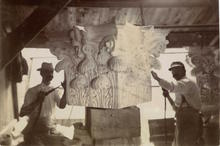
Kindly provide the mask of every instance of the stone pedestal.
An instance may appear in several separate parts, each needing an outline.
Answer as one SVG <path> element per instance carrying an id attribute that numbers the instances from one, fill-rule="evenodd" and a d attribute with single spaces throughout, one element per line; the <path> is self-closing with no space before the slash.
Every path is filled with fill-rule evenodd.
<path id="1" fill-rule="evenodd" d="M 171 146 L 174 139 L 175 126 L 175 122 L 174 118 L 168 118 L 166 119 L 158 119 L 148 120 L 149 128 L 150 138 L 150 142 L 154 143 L 155 146 Z"/>
<path id="2" fill-rule="evenodd" d="M 93 143 L 95 143 L 95 146 L 139 146 L 141 145 L 141 141 L 140 137 L 133 137 L 129 138 L 121 138 L 111 139 L 101 140 L 97 140 Z"/>
<path id="3" fill-rule="evenodd" d="M 121 109 L 109 109 L 91 108 L 87 108 L 86 113 L 86 126 L 92 138 L 95 140 L 111 139 L 118 138 L 124 138 L 139 137 L 141 132 L 140 133 L 141 128 L 140 123 L 140 110 L 136 106 L 132 106 L 134 107 L 130 107 Z"/>

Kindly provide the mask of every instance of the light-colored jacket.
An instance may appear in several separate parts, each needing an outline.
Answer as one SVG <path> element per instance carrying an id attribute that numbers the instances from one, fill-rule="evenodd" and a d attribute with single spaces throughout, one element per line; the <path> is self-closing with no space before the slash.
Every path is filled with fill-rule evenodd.
<path id="1" fill-rule="evenodd" d="M 160 86 L 170 91 L 171 92 L 175 93 L 175 103 L 177 107 L 179 107 L 183 99 L 182 100 L 182 95 L 184 96 L 188 104 L 194 108 L 198 110 L 202 109 L 201 108 L 201 101 L 200 92 L 198 87 L 196 83 L 188 78 L 186 77 L 182 78 L 182 79 L 175 82 L 169 82 L 163 79 L 160 80 L 159 83 Z"/>

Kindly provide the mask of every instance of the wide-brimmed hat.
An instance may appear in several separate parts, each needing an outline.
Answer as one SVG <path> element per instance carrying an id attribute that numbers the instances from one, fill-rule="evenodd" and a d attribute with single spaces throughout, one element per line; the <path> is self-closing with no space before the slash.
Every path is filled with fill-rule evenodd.
<path id="1" fill-rule="evenodd" d="M 43 62 L 41 65 L 41 68 L 38 68 L 37 71 L 45 70 L 54 71 L 54 69 L 52 63 Z"/>
<path id="2" fill-rule="evenodd" d="M 169 70 L 170 71 L 174 68 L 181 67 L 185 68 L 184 64 L 183 63 L 179 61 L 174 61 L 176 62 L 172 62 L 170 67 Z"/>

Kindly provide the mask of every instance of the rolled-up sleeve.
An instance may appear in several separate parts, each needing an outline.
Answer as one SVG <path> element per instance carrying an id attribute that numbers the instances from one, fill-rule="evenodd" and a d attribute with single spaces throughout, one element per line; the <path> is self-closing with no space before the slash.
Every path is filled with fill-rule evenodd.
<path id="1" fill-rule="evenodd" d="M 187 89 L 186 88 L 186 84 L 185 83 L 181 81 L 173 82 L 169 82 L 163 79 L 162 78 L 159 82 L 159 85 L 163 88 L 164 88 L 170 91 L 171 92 L 185 93 Z"/>
<path id="2" fill-rule="evenodd" d="M 166 88 L 165 89 L 170 91 L 173 90 L 173 84 L 172 83 L 167 81 L 163 79 L 160 79 L 159 84 L 162 88 Z"/>
<path id="3" fill-rule="evenodd" d="M 176 94 L 176 98 L 175 102 L 179 104 L 181 103 L 182 99 L 178 98 L 184 96 L 186 101 L 193 107 L 198 110 L 200 110 L 201 106 L 201 101 L 199 89 L 195 82 L 192 81 L 187 78 L 184 78 L 180 80 L 175 82 L 169 82 L 163 79 L 162 78 L 159 82 L 159 85 L 163 88 L 164 88 L 170 91 L 170 92 L 174 92 Z"/>

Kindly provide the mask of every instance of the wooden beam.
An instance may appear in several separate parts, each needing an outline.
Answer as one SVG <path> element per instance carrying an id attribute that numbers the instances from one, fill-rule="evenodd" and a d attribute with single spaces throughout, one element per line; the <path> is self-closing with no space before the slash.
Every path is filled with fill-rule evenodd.
<path id="1" fill-rule="evenodd" d="M 168 34 L 167 38 L 169 42 L 168 47 L 171 48 L 176 48 L 188 46 L 192 46 L 197 45 L 195 46 L 200 46 L 203 41 L 203 45 L 208 46 L 210 45 L 211 41 L 217 37 L 215 36 L 219 36 L 218 29 L 205 30 L 203 27 L 200 30 L 196 29 L 192 29 L 183 31 L 173 30 Z M 51 48 L 53 43 L 52 41 L 49 42 L 49 38 L 46 37 L 48 36 L 53 36 L 53 38 L 50 38 L 50 40 L 55 40 L 57 44 L 57 41 L 64 42 L 70 41 L 70 39 L 68 35 L 64 35 L 64 32 L 50 32 L 54 35 L 43 34 L 45 33 L 40 33 L 38 37 L 31 42 L 26 46 L 24 47 L 35 48 Z M 212 43 L 213 46 L 218 46 L 218 43 Z M 167 28 L 170 29 L 170 28 L 171 27 Z"/>
<path id="2" fill-rule="evenodd" d="M 201 46 L 201 45 L 205 46 L 209 46 L 210 42 L 218 35 L 218 31 L 214 31 L 198 32 L 189 32 L 185 31 L 187 32 L 172 32 L 168 34 L 167 38 L 169 41 L 169 43 L 167 47 L 172 48 L 176 48 L 188 46 Z M 217 43 L 216 45 L 218 45 Z"/>
<path id="3" fill-rule="evenodd" d="M 182 29 L 186 28 L 192 30 L 204 31 L 207 30 L 218 30 L 219 28 L 219 24 L 217 23 L 215 24 L 200 24 L 184 25 L 155 25 L 154 28 L 163 29 L 169 29 L 173 30 L 174 29 Z"/>
<path id="4" fill-rule="evenodd" d="M 3 56 L 0 61 L 0 69 L 4 68 L 8 64 L 12 61 L 15 56 L 16 58 L 17 53 L 19 53 L 24 47 L 27 44 L 35 37 L 39 34 L 42 29 L 46 26 L 53 17 L 57 15 L 60 10 L 68 4 L 71 0 L 44 0 L 47 5 L 40 5 L 29 17 L 25 19 L 23 23 L 14 30 L 13 32 L 9 33 L 7 37 L 1 39 L 2 45 Z"/>
<path id="5" fill-rule="evenodd" d="M 67 6 L 74 7 L 141 7 L 139 6 L 146 7 L 207 7 L 211 6 L 214 3 L 219 4 L 215 2 L 217 1 L 199 0 L 72 0 L 70 4 Z M 7 0 L 9 3 L 17 5 L 43 5 L 48 4 L 43 1 L 45 0 Z"/>
<path id="6" fill-rule="evenodd" d="M 216 35 L 209 44 L 209 46 L 213 46 L 217 43 L 219 42 L 219 35 Z"/>

